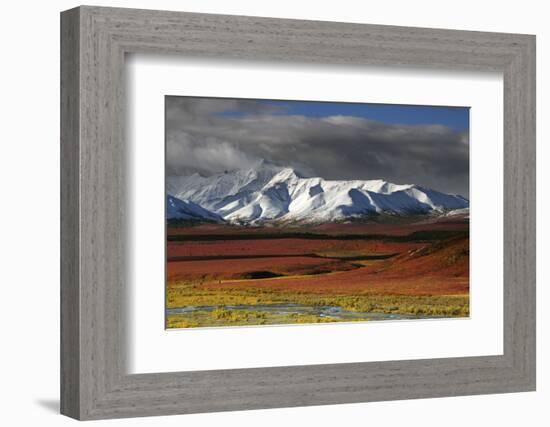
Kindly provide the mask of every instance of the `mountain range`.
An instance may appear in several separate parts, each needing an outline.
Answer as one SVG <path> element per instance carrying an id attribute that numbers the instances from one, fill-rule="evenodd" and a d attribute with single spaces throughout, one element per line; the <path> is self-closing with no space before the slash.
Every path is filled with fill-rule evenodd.
<path id="1" fill-rule="evenodd" d="M 249 169 L 231 171 L 205 177 L 196 173 L 189 176 L 169 176 L 166 181 L 167 197 L 167 219 L 175 219 L 249 224 L 303 222 L 314 223 L 341 221 L 382 214 L 406 216 L 422 214 L 447 215 L 456 210 L 464 214 L 469 209 L 469 201 L 462 196 L 443 193 L 414 184 L 399 185 L 381 180 L 326 180 L 320 177 L 303 177 L 292 168 L 284 167 L 262 160 Z"/>

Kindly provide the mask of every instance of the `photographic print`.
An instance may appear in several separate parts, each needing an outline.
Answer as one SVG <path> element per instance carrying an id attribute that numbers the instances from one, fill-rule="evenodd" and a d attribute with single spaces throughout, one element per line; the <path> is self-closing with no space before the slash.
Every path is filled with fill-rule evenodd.
<path id="1" fill-rule="evenodd" d="M 246 326 L 469 317 L 469 108 L 460 106 L 436 106 L 165 96 L 166 182 L 166 328 Z"/>

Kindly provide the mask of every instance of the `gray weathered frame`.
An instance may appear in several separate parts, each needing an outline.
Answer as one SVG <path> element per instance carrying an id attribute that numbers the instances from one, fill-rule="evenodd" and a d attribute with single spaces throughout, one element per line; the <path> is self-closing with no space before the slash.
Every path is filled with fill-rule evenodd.
<path id="1" fill-rule="evenodd" d="M 535 390 L 535 36 L 527 35 L 352 24 L 83 6 L 61 14 L 61 274 L 61 413 L 79 419 L 93 419 L 221 411 L 524 391 Z M 486 70 L 503 72 L 504 80 L 504 355 L 493 356 L 188 372 L 128 375 L 125 370 L 124 288 L 125 284 L 125 226 L 124 56 L 136 52 L 165 53 L 191 56 L 275 60 L 328 64 L 413 66 L 455 70 Z"/>

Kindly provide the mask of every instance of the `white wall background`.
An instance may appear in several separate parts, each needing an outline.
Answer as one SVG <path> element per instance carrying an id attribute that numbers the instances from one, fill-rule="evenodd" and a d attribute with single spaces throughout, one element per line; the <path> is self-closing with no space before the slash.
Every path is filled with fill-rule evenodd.
<path id="1" fill-rule="evenodd" d="M 2 56 L 0 87 L 0 184 L 1 205 L 0 210 L 0 319 L 1 323 L 0 380 L 1 424 L 11 426 L 25 425 L 62 426 L 75 422 L 58 414 L 59 302 L 59 11 L 79 5 L 74 1 L 57 0 L 48 2 L 31 1 L 3 3 L 1 24 Z M 549 159 L 549 147 L 542 142 L 550 138 L 548 122 L 543 121 L 550 115 L 548 80 L 550 73 L 550 30 L 545 3 L 537 0 L 497 1 L 464 0 L 452 2 L 420 0 L 379 1 L 365 2 L 346 0 L 335 2 L 284 0 L 271 1 L 237 0 L 196 0 L 118 1 L 94 1 L 97 5 L 310 19 L 537 34 L 538 82 L 538 252 L 538 392 L 527 393 L 284 409 L 108 421 L 110 425 L 131 426 L 168 425 L 209 426 L 246 426 L 305 425 L 328 426 L 352 424 L 462 427 L 466 425 L 541 426 L 550 424 L 550 370 L 548 366 L 550 335 L 548 331 L 550 294 L 545 285 L 550 276 L 543 268 L 549 254 L 548 226 L 542 218 L 549 214 L 548 187 L 550 172 L 543 166 Z"/>

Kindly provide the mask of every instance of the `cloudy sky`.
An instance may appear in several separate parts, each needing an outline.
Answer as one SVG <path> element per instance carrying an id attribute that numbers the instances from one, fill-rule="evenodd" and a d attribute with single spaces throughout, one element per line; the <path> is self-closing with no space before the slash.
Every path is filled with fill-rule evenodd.
<path id="1" fill-rule="evenodd" d="M 197 172 L 205 176 L 230 170 L 253 167 L 262 158 L 280 165 L 293 167 L 304 176 L 320 176 L 326 179 L 381 179 L 400 184 L 419 184 L 444 192 L 469 196 L 469 109 L 462 107 L 445 107 L 289 101 L 276 101 L 166 96 L 166 155 L 167 175 L 187 175 Z"/>

